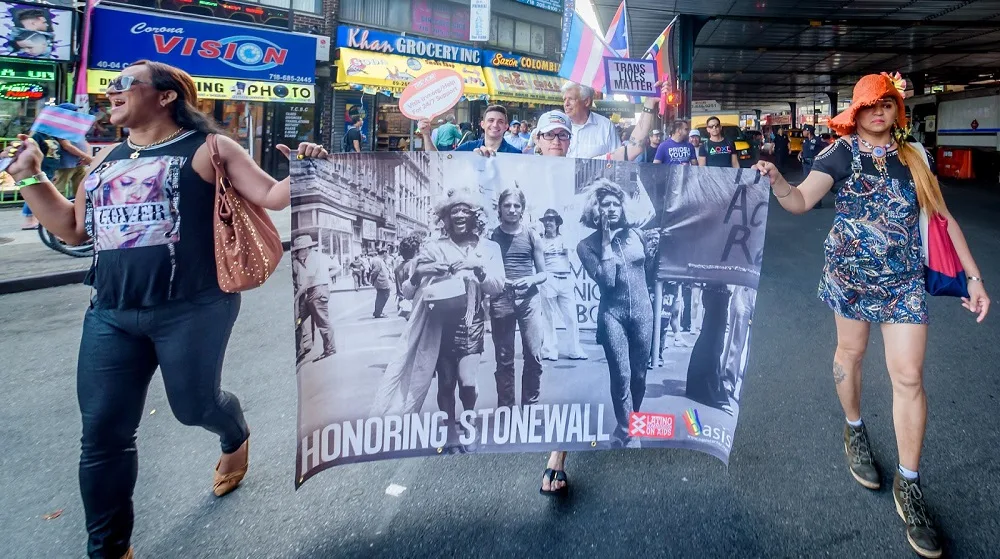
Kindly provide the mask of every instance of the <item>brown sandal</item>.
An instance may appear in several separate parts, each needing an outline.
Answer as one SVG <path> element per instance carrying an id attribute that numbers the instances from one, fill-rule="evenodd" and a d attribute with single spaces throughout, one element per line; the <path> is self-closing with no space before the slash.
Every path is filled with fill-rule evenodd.
<path id="1" fill-rule="evenodd" d="M 246 446 L 247 459 L 243 466 L 238 470 L 225 474 L 219 474 L 219 468 L 221 465 L 221 457 L 217 464 L 214 475 L 213 492 L 216 497 L 221 497 L 231 492 L 237 488 L 245 476 L 247 472 L 249 464 L 249 438 L 240 447 Z"/>

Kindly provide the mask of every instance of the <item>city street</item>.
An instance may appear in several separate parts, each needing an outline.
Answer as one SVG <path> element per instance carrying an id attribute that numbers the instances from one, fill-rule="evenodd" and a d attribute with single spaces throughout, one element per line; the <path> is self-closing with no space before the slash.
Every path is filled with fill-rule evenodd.
<path id="1" fill-rule="evenodd" d="M 219 453 L 218 440 L 207 431 L 181 426 L 172 416 L 159 377 L 153 378 L 139 435 L 139 480 L 135 495 L 136 525 L 132 540 L 139 558 L 482 557 L 803 557 L 912 557 L 889 487 L 895 460 L 890 388 L 879 334 L 875 332 L 865 364 L 864 414 L 883 475 L 882 491 L 861 489 L 848 472 L 843 455 L 843 421 L 830 371 L 835 338 L 832 314 L 814 297 L 822 263 L 822 243 L 833 217 L 829 196 L 825 207 L 796 218 L 772 203 L 740 420 L 728 469 L 717 459 L 694 451 L 614 451 L 572 455 L 567 464 L 572 496 L 562 503 L 537 494 L 545 459 L 542 453 L 423 458 L 343 466 L 323 472 L 294 491 L 297 404 L 290 262 L 287 256 L 277 274 L 262 288 L 247 294 L 228 351 L 223 386 L 241 398 L 252 433 L 249 474 L 240 490 L 220 500 L 211 495 L 212 471 Z M 1 296 L 0 435 L 1 557 L 83 557 L 87 540 L 77 479 L 80 426 L 74 379 L 81 323 L 90 291 L 79 285 Z M 921 473 L 928 502 L 946 536 L 945 554 L 955 557 L 994 557 L 1000 522 L 997 504 L 1000 433 L 995 427 L 999 401 L 996 365 L 1000 360 L 1000 235 L 996 234 L 1000 196 L 979 190 L 951 188 L 944 195 L 964 229 L 993 297 L 993 313 L 981 326 L 953 299 L 932 299 L 926 382 L 930 401 L 929 424 Z M 329 302 L 341 353 L 371 333 L 373 291 L 335 293 Z M 381 345 L 392 352 L 398 339 L 390 336 Z M 592 355 L 600 351 L 589 337 L 586 347 Z"/>

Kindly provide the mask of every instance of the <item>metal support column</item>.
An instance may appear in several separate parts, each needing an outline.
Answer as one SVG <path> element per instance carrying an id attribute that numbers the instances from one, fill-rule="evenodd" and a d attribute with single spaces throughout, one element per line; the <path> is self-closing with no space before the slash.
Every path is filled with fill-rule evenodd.
<path id="1" fill-rule="evenodd" d="M 692 113 L 691 104 L 693 100 L 693 70 L 695 42 L 699 33 L 709 19 L 703 17 L 688 15 L 679 15 L 677 22 L 677 38 L 676 51 L 677 55 L 678 89 L 681 95 L 681 102 L 677 110 L 677 118 L 689 120 Z"/>
<path id="2" fill-rule="evenodd" d="M 828 97 L 831 106 L 829 115 L 831 119 L 839 113 L 838 107 L 839 101 L 839 95 L 837 91 L 830 91 L 825 93 Z"/>
<path id="3" fill-rule="evenodd" d="M 799 128 L 797 109 L 797 102 L 789 102 L 791 114 L 791 123 L 790 128 Z"/>
<path id="4" fill-rule="evenodd" d="M 925 75 L 921 73 L 914 73 L 910 78 L 915 96 L 925 95 L 925 90 L 926 82 Z"/>

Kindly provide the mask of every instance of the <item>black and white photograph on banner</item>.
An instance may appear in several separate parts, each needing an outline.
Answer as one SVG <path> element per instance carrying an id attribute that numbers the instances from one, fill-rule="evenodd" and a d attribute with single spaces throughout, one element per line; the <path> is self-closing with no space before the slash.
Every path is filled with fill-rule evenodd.
<path id="1" fill-rule="evenodd" d="M 702 169 L 697 178 L 675 177 L 671 166 L 599 160 L 558 159 L 500 154 L 489 159 L 472 153 L 334 154 L 326 160 L 292 161 L 292 239 L 299 419 L 296 484 L 333 465 L 427 455 L 671 447 L 701 450 L 728 462 L 745 374 L 755 288 L 709 270 L 712 257 L 719 268 L 728 264 L 713 242 L 741 210 L 735 207 L 766 195 L 766 186 L 734 169 Z M 333 281 L 352 276 L 359 256 L 370 279 L 370 289 L 332 293 Z M 708 204 L 701 198 L 681 199 L 677 180 L 697 180 L 727 204 Z M 763 241 L 763 229 L 739 245 L 759 256 Z M 759 275 L 759 257 L 738 266 Z M 665 250 L 670 242 L 692 245 L 682 252 Z M 689 270 L 675 277 L 664 276 L 664 270 Z M 766 208 L 751 219 L 766 221 Z M 668 265 L 664 256 L 681 259 Z"/>

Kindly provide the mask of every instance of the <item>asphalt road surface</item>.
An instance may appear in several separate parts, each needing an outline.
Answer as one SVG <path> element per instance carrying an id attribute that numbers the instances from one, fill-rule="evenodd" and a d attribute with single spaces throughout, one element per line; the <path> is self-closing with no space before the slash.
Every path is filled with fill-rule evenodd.
<path id="1" fill-rule="evenodd" d="M 573 495 L 564 503 L 537 495 L 545 456 L 526 454 L 415 459 L 335 467 L 293 490 L 296 406 L 290 276 L 288 261 L 266 286 L 247 295 L 228 353 L 224 386 L 241 397 L 252 431 L 251 468 L 242 488 L 221 500 L 210 495 L 212 470 L 218 457 L 218 441 L 208 432 L 182 426 L 172 417 L 158 376 L 150 390 L 139 435 L 140 474 L 135 499 L 137 521 L 133 539 L 138 557 L 620 557 L 906 557 L 911 555 L 889 489 L 895 454 L 890 408 L 891 392 L 877 332 L 865 362 L 864 414 L 885 479 L 883 490 L 873 493 L 858 486 L 846 469 L 841 440 L 843 423 L 830 372 L 835 339 L 832 315 L 814 295 L 822 260 L 821 244 L 833 218 L 830 206 L 799 217 L 787 215 L 773 202 L 740 420 L 729 469 L 713 457 L 690 451 L 617 451 L 572 455 L 567 465 Z M 75 286 L 0 297 L 3 319 L 0 328 L 0 527 L 0 557 L 83 557 L 86 533 L 77 483 L 80 419 L 75 398 L 74 369 L 88 289 Z M 956 300 L 933 300 L 926 383 L 930 398 L 930 419 L 922 470 L 924 488 L 953 557 L 995 557 L 1000 529 L 997 364 L 1000 360 L 1000 283 L 992 281 L 995 314 L 978 327 Z M 986 279 L 1000 278 L 1000 196 L 954 189 L 946 194 L 972 245 Z M 366 310 L 373 293 L 335 295 L 330 307 L 347 314 Z M 390 483 L 407 488 L 396 497 L 385 493 Z"/>

